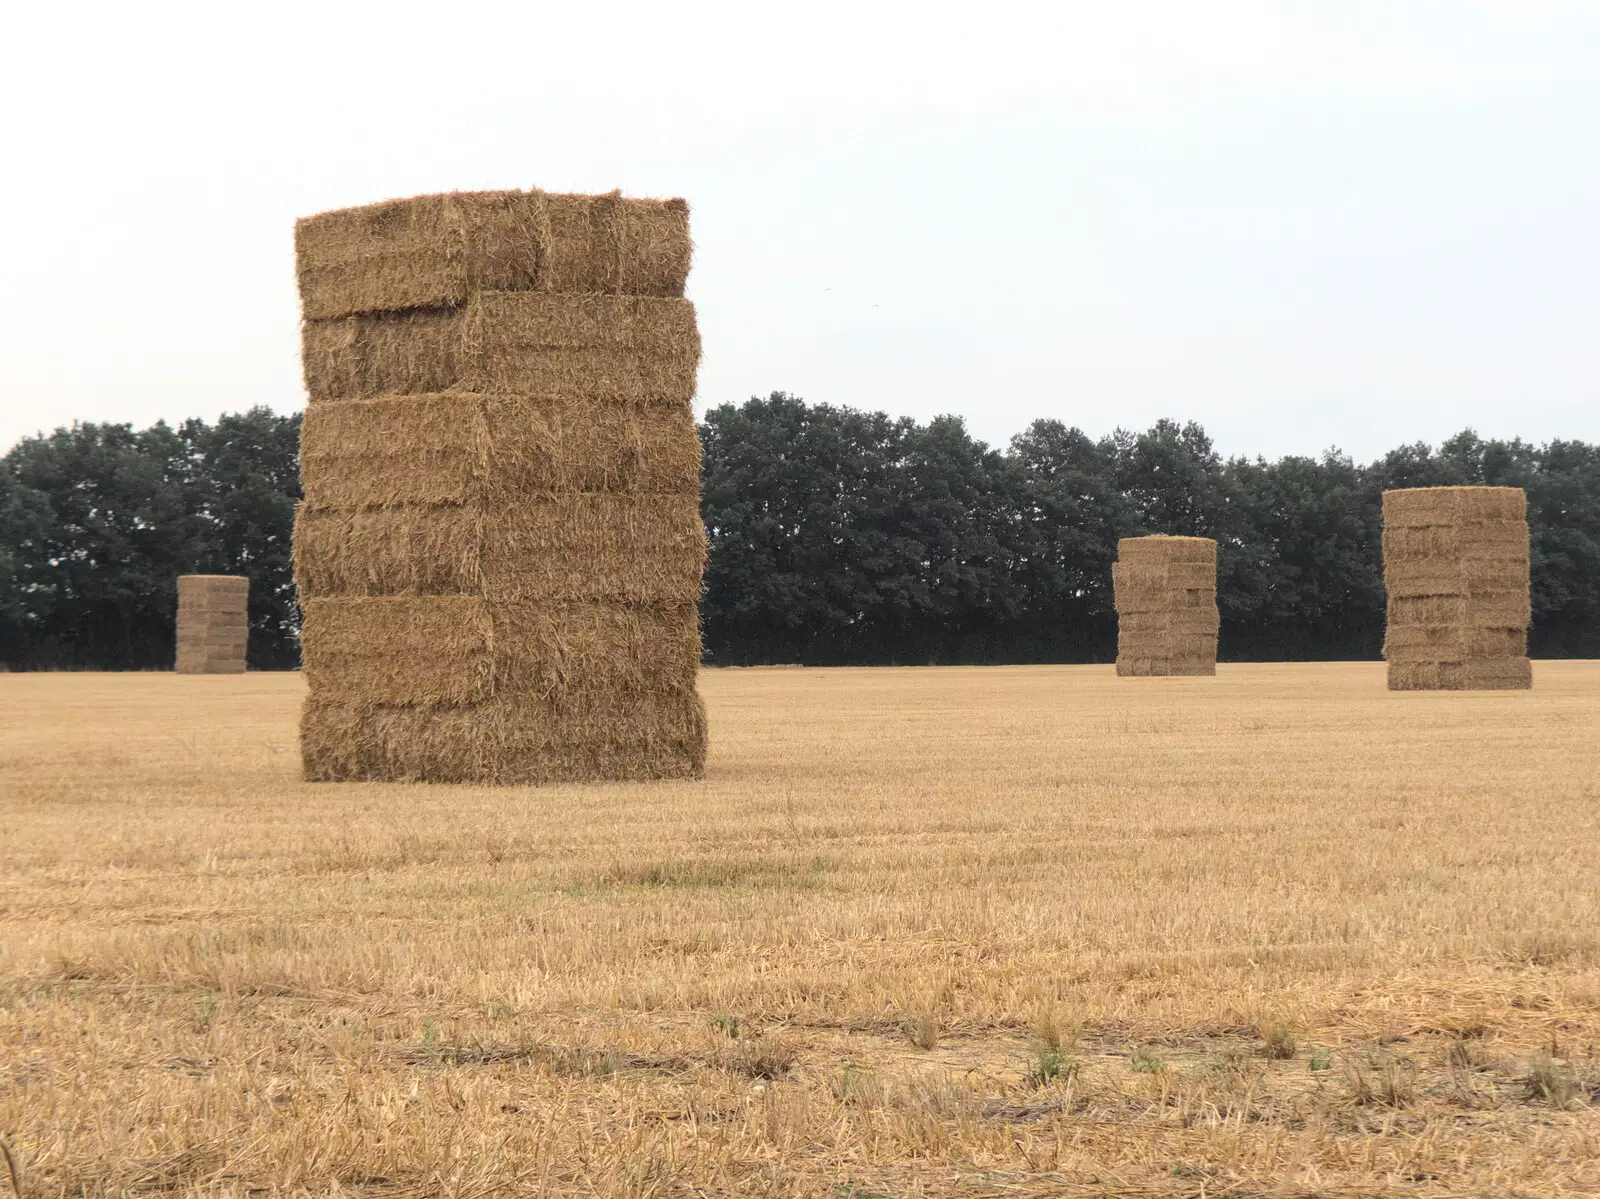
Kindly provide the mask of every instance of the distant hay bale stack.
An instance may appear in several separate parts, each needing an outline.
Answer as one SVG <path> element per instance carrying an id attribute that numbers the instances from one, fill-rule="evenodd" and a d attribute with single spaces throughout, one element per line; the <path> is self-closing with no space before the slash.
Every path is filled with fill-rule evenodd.
<path id="1" fill-rule="evenodd" d="M 1118 560 L 1113 566 L 1114 601 L 1118 616 L 1117 674 L 1123 676 L 1215 675 L 1219 619 L 1216 597 L 1216 541 L 1206 538 L 1156 535 L 1119 540 Z"/>
<path id="2" fill-rule="evenodd" d="M 685 203 L 604 196 L 557 196 L 535 191 L 422 197 L 307 218 L 296 226 L 308 406 L 300 440 L 304 497 L 295 522 L 295 574 L 305 613 L 301 641 L 309 695 L 302 719 L 302 757 L 306 778 L 511 783 L 697 777 L 704 767 L 707 725 L 696 687 L 701 648 L 697 608 L 707 546 L 699 514 L 700 446 L 691 408 L 701 347 L 692 305 L 681 297 L 691 249 Z"/>
<path id="3" fill-rule="evenodd" d="M 1437 487 L 1385 491 L 1383 498 L 1383 551 L 1387 606 L 1386 656 L 1390 690 L 1498 690 L 1531 688 L 1531 665 L 1527 657 L 1527 631 L 1531 616 L 1529 538 L 1524 490 L 1506 487 Z"/>
<path id="4" fill-rule="evenodd" d="M 245 671 L 248 636 L 248 577 L 215 575 L 184 575 L 177 579 L 176 673 L 241 673 Z"/>

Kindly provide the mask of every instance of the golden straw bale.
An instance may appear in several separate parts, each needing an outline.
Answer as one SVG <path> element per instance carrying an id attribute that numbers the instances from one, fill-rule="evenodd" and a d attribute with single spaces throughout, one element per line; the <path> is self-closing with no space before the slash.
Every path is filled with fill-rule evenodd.
<path id="1" fill-rule="evenodd" d="M 1202 655 L 1173 654 L 1151 657 L 1126 657 L 1119 653 L 1116 665 L 1116 675 L 1123 677 L 1190 677 L 1211 676 L 1215 675 L 1215 658 Z"/>
<path id="2" fill-rule="evenodd" d="M 304 317 L 313 321 L 361 313 L 459 306 L 481 291 L 599 292 L 681 297 L 692 251 L 686 202 L 679 200 L 624 199 L 619 193 L 596 196 L 552 194 L 534 190 L 430 195 L 329 212 L 298 220 L 295 232 L 297 271 Z"/>
<path id="3" fill-rule="evenodd" d="M 1451 486 L 1389 490 L 1383 493 L 1383 525 L 1385 529 L 1434 525 L 1453 526 L 1477 522 L 1526 522 L 1526 497 L 1523 489 L 1506 487 Z"/>
<path id="4" fill-rule="evenodd" d="M 307 601 L 304 610 L 305 672 L 312 691 L 368 704 L 427 706 L 476 704 L 492 699 L 569 697 L 585 691 L 644 694 L 694 690 L 701 654 L 697 608 L 691 600 L 652 604 L 624 604 L 603 602 L 499 603 L 471 596 L 321 598 Z"/>
<path id="5" fill-rule="evenodd" d="M 697 694 L 691 690 L 645 694 L 585 692 L 570 700 L 496 700 L 456 707 L 378 706 L 312 697 L 302 711 L 301 736 L 305 778 L 312 781 L 396 781 L 519 784 L 603 780 L 616 781 L 698 777 L 703 772 L 707 745 L 705 710 Z"/>
<path id="6" fill-rule="evenodd" d="M 1387 669 L 1388 689 L 1393 690 L 1524 690 L 1532 688 L 1531 662 L 1525 657 L 1463 662 L 1417 661 L 1389 661 Z"/>
<path id="7" fill-rule="evenodd" d="M 177 579 L 176 673 L 241 673 L 245 671 L 248 639 L 248 578 L 242 576 L 186 575 Z"/>
<path id="8" fill-rule="evenodd" d="M 1123 562 L 1164 566 L 1172 562 L 1214 563 L 1216 544 L 1214 539 L 1198 537 L 1163 535 L 1159 534 L 1119 539 L 1118 560 Z"/>
<path id="9" fill-rule="evenodd" d="M 1525 495 L 1516 488 L 1448 487 L 1390 491 L 1384 494 L 1383 571 L 1388 592 L 1385 655 L 1390 664 L 1389 687 L 1396 690 L 1453 689 L 1520 689 L 1531 685 L 1531 670 L 1526 661 L 1527 629 L 1530 619 L 1530 561 Z"/>
<path id="10" fill-rule="evenodd" d="M 311 402 L 457 391 L 687 406 L 692 401 L 701 346 L 691 302 L 678 298 L 488 292 L 477 294 L 461 309 L 363 315 L 302 324 L 302 361 L 305 385 Z"/>
<path id="11" fill-rule="evenodd" d="M 1406 623 L 1392 626 L 1387 633 L 1386 650 L 1389 661 L 1465 662 L 1482 659 L 1499 659 L 1526 656 L 1526 628 L 1491 627 L 1462 624 L 1418 624 Z"/>
<path id="12" fill-rule="evenodd" d="M 569 491 L 698 495 L 701 448 L 691 408 L 595 404 L 586 400 L 448 393 L 439 395 L 382 398 L 313 405 L 305 414 L 301 438 L 301 473 L 306 505 L 313 509 L 429 504 L 510 503 L 529 493 Z"/>
<path id="13" fill-rule="evenodd" d="M 324 511 L 299 508 L 294 531 L 295 578 L 302 597 L 365 595 L 475 595 L 491 599 L 524 601 L 602 599 L 630 602 L 698 601 L 707 546 L 696 495 L 570 494 L 530 496 L 513 508 L 491 514 L 480 506 L 426 506 Z"/>
<path id="14" fill-rule="evenodd" d="M 1383 551 L 1386 557 L 1402 558 L 1435 555 L 1462 555 L 1514 559 L 1528 553 L 1528 528 L 1525 521 L 1494 520 L 1428 525 L 1411 525 L 1384 529 L 1382 536 Z"/>
<path id="15" fill-rule="evenodd" d="M 300 438 L 304 501 L 296 512 L 293 558 L 303 607 L 302 647 L 309 693 L 302 724 L 302 764 L 306 778 L 518 782 L 695 777 L 705 764 L 705 715 L 694 689 L 701 655 L 697 607 L 707 545 L 699 513 L 700 446 L 691 408 L 701 347 L 693 306 L 681 297 L 691 249 L 685 204 L 530 191 L 422 197 L 309 218 L 296 229 L 303 308 L 302 365 L 310 401 Z"/>
<path id="16" fill-rule="evenodd" d="M 1121 539 L 1118 560 L 1113 566 L 1113 593 L 1118 616 L 1117 674 L 1129 677 L 1214 674 L 1220 621 L 1216 601 L 1216 542 L 1208 538 L 1153 536 Z"/>

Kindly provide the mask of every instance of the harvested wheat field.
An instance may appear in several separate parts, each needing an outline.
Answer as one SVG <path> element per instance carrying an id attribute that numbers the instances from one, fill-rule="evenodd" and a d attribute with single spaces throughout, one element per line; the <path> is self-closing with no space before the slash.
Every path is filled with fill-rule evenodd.
<path id="1" fill-rule="evenodd" d="M 0 1125 L 23 1156 L 29 1196 L 221 1194 L 723 1196 L 1562 1196 L 1600 1188 L 1600 663 L 1537 663 L 1533 692 L 1389 693 L 1383 663 L 1219 667 L 1216 678 L 1119 680 L 1107 667 L 707 671 L 702 679 L 713 745 L 703 781 L 505 789 L 298 782 L 298 676 L 0 675 Z"/>

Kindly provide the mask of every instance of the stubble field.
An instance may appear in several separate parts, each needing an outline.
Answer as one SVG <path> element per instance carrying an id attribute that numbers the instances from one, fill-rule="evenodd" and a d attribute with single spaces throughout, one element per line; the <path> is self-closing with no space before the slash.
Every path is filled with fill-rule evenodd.
<path id="1" fill-rule="evenodd" d="M 223 1194 L 722 1196 L 1559 1196 L 1600 1190 L 1600 664 L 1539 662 L 1533 693 L 1388 694 L 1381 663 L 1221 667 L 1216 679 L 1115 679 L 1109 667 L 707 671 L 713 754 L 704 782 L 532 789 L 300 784 L 295 748 L 298 676 L 0 675 L 0 1128 L 22 1156 L 28 1195 Z"/>

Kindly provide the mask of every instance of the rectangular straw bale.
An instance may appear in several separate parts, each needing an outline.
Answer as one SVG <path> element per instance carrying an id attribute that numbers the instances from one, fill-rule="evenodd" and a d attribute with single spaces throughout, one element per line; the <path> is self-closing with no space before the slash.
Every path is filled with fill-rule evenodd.
<path id="1" fill-rule="evenodd" d="M 1389 625 L 1445 625 L 1464 624 L 1468 622 L 1469 599 L 1464 595 L 1438 595 L 1402 596 L 1391 593 L 1387 601 L 1387 617 Z"/>
<path id="2" fill-rule="evenodd" d="M 487 528 L 483 553 L 484 595 L 497 599 L 609 598 L 639 602 L 678 600 L 698 602 L 708 545 L 696 495 L 656 496 L 577 494 L 531 500 L 497 520 Z"/>
<path id="3" fill-rule="evenodd" d="M 594 292 L 673 297 L 682 296 L 692 254 L 688 205 L 683 199 L 655 200 L 626 199 L 616 192 L 599 196 L 544 194 L 547 228 L 540 237 L 546 247 L 540 289 L 552 292 Z"/>
<path id="4" fill-rule="evenodd" d="M 1501 487 L 1454 486 L 1388 490 L 1383 493 L 1383 525 L 1385 529 L 1412 526 L 1443 525 L 1451 526 L 1477 521 L 1505 521 L 1526 522 L 1526 496 L 1522 488 Z"/>
<path id="5" fill-rule="evenodd" d="M 1459 559 L 1441 555 L 1431 555 L 1427 557 L 1386 559 L 1384 569 L 1384 579 L 1386 590 L 1391 597 L 1415 598 L 1449 596 L 1466 596 L 1468 588 Z"/>
<path id="6" fill-rule="evenodd" d="M 461 309 L 363 315 L 302 324 L 302 362 L 305 386 L 311 402 L 457 391 L 588 399 L 594 403 L 622 402 L 688 405 L 692 400 L 701 348 L 692 302 L 683 299 L 500 292 L 478 293 Z"/>
<path id="7" fill-rule="evenodd" d="M 1529 554 L 1528 529 L 1525 522 L 1496 520 L 1438 525 L 1421 525 L 1386 528 L 1382 535 L 1382 547 L 1385 558 L 1410 558 L 1436 555 L 1515 558 Z"/>
<path id="8" fill-rule="evenodd" d="M 1168 560 L 1173 563 L 1183 563 L 1214 567 L 1216 555 L 1216 541 L 1210 538 L 1182 536 L 1164 536 L 1157 539 L 1165 545 L 1169 556 Z"/>
<path id="9" fill-rule="evenodd" d="M 596 405 L 586 400 L 459 393 L 316 404 L 305 412 L 301 438 L 301 473 L 306 505 L 311 509 L 482 502 L 497 507 L 530 493 L 564 491 L 699 494 L 700 442 L 690 407 Z"/>
<path id="10" fill-rule="evenodd" d="M 1391 628 L 1415 625 L 1444 624 L 1527 629 L 1531 619 L 1530 597 L 1526 589 L 1511 588 L 1495 591 L 1476 592 L 1471 595 L 1439 596 L 1390 596 L 1387 605 L 1388 622 Z"/>
<path id="11" fill-rule="evenodd" d="M 1160 603 L 1166 589 L 1167 568 L 1165 563 L 1154 563 L 1117 561 L 1113 563 L 1113 589 L 1116 605 L 1119 609 L 1130 603 Z"/>
<path id="12" fill-rule="evenodd" d="M 535 604 L 496 603 L 469 596 L 327 598 L 308 600 L 304 608 L 305 673 L 311 692 L 374 705 L 445 706 L 479 703 L 492 699 L 569 698 L 583 692 L 642 694 L 694 690 L 701 653 L 697 608 L 692 602 L 633 604 L 588 601 Z"/>
<path id="13" fill-rule="evenodd" d="M 618 193 L 598 196 L 550 194 L 535 190 L 430 195 L 323 213 L 297 221 L 295 234 L 297 269 L 304 318 L 318 321 L 360 313 L 460 306 L 481 290 L 602 292 L 681 297 L 692 251 L 684 201 L 625 199 Z"/>
<path id="14" fill-rule="evenodd" d="M 1207 552 L 1214 555 L 1215 543 L 1212 539 L 1160 535 L 1121 538 L 1118 544 L 1118 561 L 1139 565 L 1164 566 L 1168 563 L 1182 561 L 1205 561 Z"/>
<path id="15" fill-rule="evenodd" d="M 178 577 L 175 640 L 175 672 L 180 673 L 241 673 L 245 671 L 248 642 L 248 578 L 242 576 L 186 575 Z"/>
<path id="16" fill-rule="evenodd" d="M 1115 667 L 1119 677 L 1190 677 L 1211 676 L 1215 674 L 1215 658 L 1197 655 L 1191 656 L 1169 654 L 1151 657 L 1126 657 L 1120 654 Z"/>
<path id="17" fill-rule="evenodd" d="M 1522 628 L 1502 628 L 1457 624 L 1402 624 L 1389 627 L 1386 637 L 1385 651 L 1389 661 L 1436 661 L 1463 662 L 1526 656 L 1526 630 Z"/>
<path id="18" fill-rule="evenodd" d="M 1119 614 L 1119 633 L 1137 637 L 1165 635 L 1215 638 L 1220 624 L 1217 610 L 1214 606 L 1172 607 L 1160 610 Z"/>
<path id="19" fill-rule="evenodd" d="M 517 784 L 604 780 L 618 781 L 697 777 L 703 772 L 707 743 L 705 710 L 697 694 L 688 690 L 645 695 L 586 693 L 574 702 L 493 700 L 461 707 L 376 706 L 311 697 L 302 712 L 301 735 L 304 777 L 311 781 L 394 781 Z"/>
<path id="20" fill-rule="evenodd" d="M 1165 609 L 1118 612 L 1118 630 L 1119 638 L 1134 638 L 1164 635 L 1167 630 L 1167 613 Z"/>
<path id="21" fill-rule="evenodd" d="M 178 674 L 228 674 L 245 673 L 247 669 L 244 653 L 205 646 L 197 646 L 187 643 L 179 643 L 176 651 L 174 671 Z"/>
<path id="22" fill-rule="evenodd" d="M 1167 586 L 1174 588 L 1201 590 L 1208 590 L 1214 594 L 1217 584 L 1217 572 L 1214 555 L 1209 561 L 1172 561 L 1167 568 Z"/>
<path id="23" fill-rule="evenodd" d="M 1531 581 L 1530 561 L 1527 555 L 1517 556 L 1463 556 L 1460 560 L 1461 575 L 1468 594 L 1502 592 L 1510 590 L 1527 590 Z"/>
<path id="24" fill-rule="evenodd" d="M 1215 640 L 1220 628 L 1219 614 L 1215 604 L 1200 606 L 1173 607 L 1166 614 L 1167 631 L 1173 635 Z"/>
<path id="25" fill-rule="evenodd" d="M 485 513 L 477 505 L 404 506 L 367 510 L 318 510 L 298 505 L 293 533 L 293 554 L 296 584 L 302 601 L 326 596 L 402 594 L 429 595 L 482 594 L 481 559 Z"/>
<path id="26" fill-rule="evenodd" d="M 1390 661 L 1387 668 L 1389 690 L 1523 690 L 1531 688 L 1532 678 L 1531 662 L 1525 657 L 1460 662 L 1412 661 Z"/>
<path id="27" fill-rule="evenodd" d="M 1514 587 L 1503 589 L 1474 589 L 1468 600 L 1468 622 L 1479 625 L 1520 628 L 1526 630 L 1531 623 L 1531 600 L 1529 587 Z"/>
<path id="28" fill-rule="evenodd" d="M 303 380 L 310 403 L 393 394 L 426 394 L 458 388 L 472 391 L 462 333 L 465 317 L 463 310 L 414 310 L 302 323 L 302 364 Z"/>
<path id="29" fill-rule="evenodd" d="M 179 575 L 177 582 L 177 593 L 180 610 L 191 608 L 195 610 L 222 613 L 243 613 L 247 611 L 249 582 L 247 576 L 201 575 Z"/>
<path id="30" fill-rule="evenodd" d="M 477 506 L 399 507 L 364 510 L 315 511 L 302 505 L 297 512 L 294 553 L 297 585 L 305 598 L 341 595 L 473 595 L 502 600 L 612 599 L 633 602 L 698 601 L 707 546 L 696 495 L 575 494 L 530 496 L 515 507 L 489 515 Z"/>
<path id="31" fill-rule="evenodd" d="M 187 620 L 177 639 L 178 645 L 188 645 L 243 650 L 248 642 L 248 628 L 241 614 L 227 614 L 224 618 L 205 621 Z"/>

